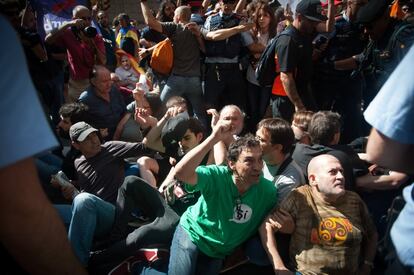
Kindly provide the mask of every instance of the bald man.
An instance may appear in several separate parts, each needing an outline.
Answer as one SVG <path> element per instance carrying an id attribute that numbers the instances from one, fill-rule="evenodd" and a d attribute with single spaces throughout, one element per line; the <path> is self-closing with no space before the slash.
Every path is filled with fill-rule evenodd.
<path id="1" fill-rule="evenodd" d="M 54 44 L 66 48 L 68 57 L 70 78 L 69 78 L 67 102 L 76 102 L 79 96 L 89 85 L 89 74 L 95 64 L 105 65 L 106 61 L 105 48 L 101 35 L 96 35 L 93 37 L 88 37 L 83 30 L 87 27 L 91 26 L 92 19 L 90 10 L 87 7 L 80 5 L 74 7 L 72 12 L 73 16 L 72 20 L 62 24 L 57 28 L 52 30 L 45 38 L 45 42 L 49 44 Z"/>
<path id="2" fill-rule="evenodd" d="M 277 211 L 268 217 L 260 228 L 262 242 L 277 274 L 290 274 L 287 268 L 298 271 L 302 274 L 352 274 L 358 272 L 362 274 L 369 274 L 373 265 L 377 239 L 377 233 L 364 203 L 356 193 L 345 190 L 345 180 L 342 167 L 338 159 L 330 155 L 321 155 L 312 159 L 308 166 L 308 174 L 309 184 L 293 190 L 287 198 L 282 202 L 280 207 L 283 212 Z M 294 228 L 291 232 L 291 239 L 289 252 L 291 261 L 285 265 L 281 259 L 277 250 L 274 233 L 279 230 L 283 223 L 280 217 L 285 216 L 286 212 L 290 214 L 295 224 Z"/>

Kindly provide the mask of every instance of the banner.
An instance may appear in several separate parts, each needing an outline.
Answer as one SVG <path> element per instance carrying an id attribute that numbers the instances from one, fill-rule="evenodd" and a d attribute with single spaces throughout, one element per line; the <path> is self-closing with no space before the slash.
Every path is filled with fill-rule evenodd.
<path id="1" fill-rule="evenodd" d="M 60 26 L 63 22 L 72 20 L 72 11 L 75 6 L 80 5 L 89 6 L 87 0 L 31 0 L 29 3 L 37 14 L 38 23 L 39 29 L 39 33 L 44 35 L 48 33 L 52 30 Z"/>

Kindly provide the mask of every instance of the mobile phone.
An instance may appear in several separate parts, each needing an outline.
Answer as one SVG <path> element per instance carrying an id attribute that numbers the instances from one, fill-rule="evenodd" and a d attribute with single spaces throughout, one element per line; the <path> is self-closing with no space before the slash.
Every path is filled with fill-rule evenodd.
<path id="1" fill-rule="evenodd" d="M 67 177 L 63 171 L 59 171 L 55 176 L 55 178 L 62 187 L 67 186 L 73 185 L 70 182 L 69 178 Z"/>

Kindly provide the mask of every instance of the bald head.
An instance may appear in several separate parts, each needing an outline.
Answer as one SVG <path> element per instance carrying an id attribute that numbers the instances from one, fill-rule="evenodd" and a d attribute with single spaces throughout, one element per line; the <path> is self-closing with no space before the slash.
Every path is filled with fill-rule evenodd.
<path id="1" fill-rule="evenodd" d="M 186 6 L 179 6 L 175 11 L 175 17 L 178 16 L 180 22 L 184 22 L 185 23 L 190 21 L 191 17 L 191 11 L 190 7 Z"/>
<path id="2" fill-rule="evenodd" d="M 72 12 L 73 18 L 81 18 L 84 13 L 90 14 L 90 12 L 88 8 L 82 5 L 79 5 L 75 6 Z"/>
<path id="3" fill-rule="evenodd" d="M 333 156 L 332 155 L 324 154 L 322 155 L 317 156 L 313 158 L 312 158 L 308 165 L 308 169 L 307 170 L 309 175 L 313 173 L 317 173 L 320 169 L 322 167 L 327 163 L 332 162 L 339 162 L 339 160 Z"/>
<path id="4" fill-rule="evenodd" d="M 324 154 L 315 157 L 309 162 L 308 169 L 308 174 L 309 184 L 311 185 L 314 192 L 315 193 L 324 200 L 330 202 L 334 201 L 345 193 L 345 180 L 342 166 L 338 159 L 331 155 Z"/>

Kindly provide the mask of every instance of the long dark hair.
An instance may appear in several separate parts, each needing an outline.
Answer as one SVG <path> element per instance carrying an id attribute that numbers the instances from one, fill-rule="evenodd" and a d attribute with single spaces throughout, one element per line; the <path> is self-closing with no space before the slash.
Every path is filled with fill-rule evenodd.
<path id="1" fill-rule="evenodd" d="M 155 118 L 160 119 L 164 114 L 164 109 L 165 109 L 161 101 L 159 94 L 153 92 L 149 92 L 144 94 L 145 99 L 147 100 L 150 106 L 152 112 L 152 116 L 157 117 Z"/>
<path id="2" fill-rule="evenodd" d="M 253 30 L 254 37 L 256 38 L 260 30 L 259 29 L 259 20 L 260 16 L 259 15 L 261 11 L 268 15 L 270 19 L 269 25 L 268 28 L 269 40 L 275 36 L 276 35 L 277 27 L 277 22 L 276 22 L 273 9 L 266 3 L 264 2 L 259 2 L 256 7 L 256 12 L 255 10 L 254 18 L 255 26 Z"/>
<path id="3" fill-rule="evenodd" d="M 165 14 L 165 9 L 167 6 L 167 4 L 171 4 L 174 5 L 175 8 L 177 8 L 176 4 L 174 1 L 170 0 L 163 0 L 162 3 L 161 3 L 158 11 L 156 17 L 159 21 L 164 22 L 170 22 L 174 19 L 169 17 Z"/>

